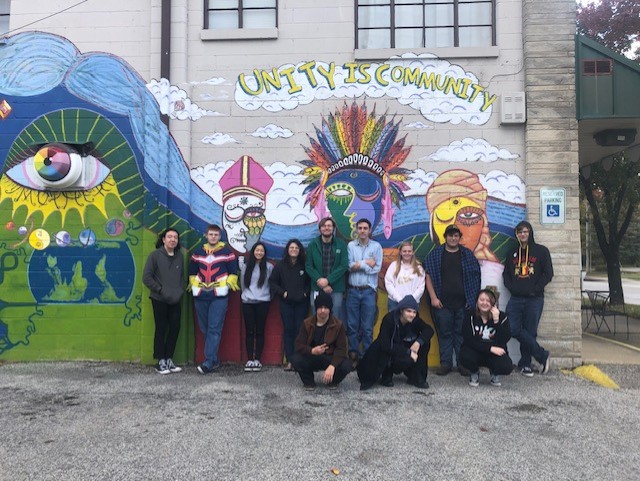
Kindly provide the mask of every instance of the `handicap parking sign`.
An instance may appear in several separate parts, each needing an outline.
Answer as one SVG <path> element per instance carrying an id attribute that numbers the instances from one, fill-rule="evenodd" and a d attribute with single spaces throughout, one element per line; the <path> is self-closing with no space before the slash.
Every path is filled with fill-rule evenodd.
<path id="1" fill-rule="evenodd" d="M 565 205 L 566 192 L 564 188 L 540 188 L 540 206 L 541 224 L 565 224 L 565 213 L 566 203 Z"/>

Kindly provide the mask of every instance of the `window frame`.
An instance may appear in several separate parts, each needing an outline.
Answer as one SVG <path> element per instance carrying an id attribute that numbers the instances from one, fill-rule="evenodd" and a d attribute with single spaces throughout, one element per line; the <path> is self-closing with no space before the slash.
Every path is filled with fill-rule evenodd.
<path id="1" fill-rule="evenodd" d="M 241 30 L 252 30 L 243 26 L 243 12 L 246 10 L 254 10 L 258 11 L 273 10 L 275 11 L 275 26 L 265 28 L 278 28 L 278 0 L 275 0 L 275 4 L 274 7 L 251 7 L 247 8 L 243 7 L 243 0 L 238 0 L 238 8 L 218 9 L 210 9 L 210 0 L 204 0 L 203 21 L 203 30 L 219 30 L 209 28 L 209 12 L 218 10 L 227 11 L 237 11 L 238 15 L 238 26 L 234 29 Z M 228 29 L 219 29 L 222 30 L 230 30 Z"/>
<path id="2" fill-rule="evenodd" d="M 390 45 L 386 47 L 375 47 L 369 50 L 396 49 L 396 38 L 397 30 L 400 30 L 417 27 L 396 27 L 395 14 L 395 7 L 398 5 L 420 5 L 423 7 L 422 32 L 422 46 L 417 46 L 401 49 L 448 49 L 453 48 L 457 49 L 497 47 L 496 17 L 496 0 L 476 0 L 480 3 L 486 3 L 491 5 L 491 25 L 486 24 L 470 25 L 460 25 L 459 20 L 459 8 L 460 4 L 471 4 L 476 2 L 461 0 L 449 0 L 453 7 L 453 25 L 424 25 L 427 24 L 424 13 L 424 7 L 427 5 L 443 5 L 443 3 L 430 0 L 416 0 L 412 3 L 396 3 L 396 0 L 388 0 L 389 4 L 383 4 L 375 2 L 365 3 L 361 5 L 359 0 L 354 1 L 354 35 L 355 49 L 363 51 L 368 50 L 359 46 L 359 32 L 365 30 L 373 30 L 388 31 L 390 35 Z M 378 27 L 370 28 L 359 28 L 359 20 L 358 11 L 360 6 L 368 6 L 389 7 L 389 26 L 382 28 Z M 466 46 L 460 47 L 459 42 L 460 28 L 465 28 L 468 27 L 491 27 L 491 45 L 484 45 Z M 453 28 L 454 41 L 453 45 L 444 47 L 432 46 L 426 45 L 426 37 L 425 33 L 427 29 L 441 28 L 448 27 Z"/>

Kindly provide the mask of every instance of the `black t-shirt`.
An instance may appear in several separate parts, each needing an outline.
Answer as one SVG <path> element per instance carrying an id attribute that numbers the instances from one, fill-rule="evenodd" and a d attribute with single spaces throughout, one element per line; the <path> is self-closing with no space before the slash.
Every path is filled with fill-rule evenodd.
<path id="1" fill-rule="evenodd" d="M 325 343 L 325 334 L 328 322 L 321 326 L 315 326 L 314 329 L 313 337 L 311 346 L 312 348 Z"/>
<path id="2" fill-rule="evenodd" d="M 442 286 L 440 299 L 444 307 L 456 309 L 464 307 L 466 302 L 465 298 L 462 268 L 462 258 L 461 251 L 450 252 L 445 249 L 442 255 Z"/>

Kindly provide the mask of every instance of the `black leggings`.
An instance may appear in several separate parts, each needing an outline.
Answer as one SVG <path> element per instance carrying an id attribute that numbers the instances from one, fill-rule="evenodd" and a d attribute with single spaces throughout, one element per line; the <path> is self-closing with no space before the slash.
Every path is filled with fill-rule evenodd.
<path id="1" fill-rule="evenodd" d="M 507 352 L 502 356 L 497 356 L 490 353 L 486 353 L 478 351 L 468 346 L 463 344 L 460 351 L 460 364 L 473 373 L 478 372 L 480 366 L 487 366 L 493 374 L 506 375 L 510 374 L 513 368 L 513 363 Z"/>
<path id="2" fill-rule="evenodd" d="M 249 360 L 260 360 L 264 346 L 266 320 L 270 303 L 269 302 L 247 303 L 242 302 L 242 309 L 246 333 L 245 337 L 247 354 Z"/>
<path id="3" fill-rule="evenodd" d="M 154 359 L 165 359 L 172 358 L 174 354 L 178 336 L 180 330 L 181 310 L 181 303 L 170 305 L 158 300 L 152 299 L 151 298 L 155 323 L 154 348 Z"/>

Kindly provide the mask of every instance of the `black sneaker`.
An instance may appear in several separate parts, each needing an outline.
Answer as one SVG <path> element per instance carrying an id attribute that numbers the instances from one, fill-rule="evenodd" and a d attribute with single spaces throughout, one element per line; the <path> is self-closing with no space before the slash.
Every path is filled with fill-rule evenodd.
<path id="1" fill-rule="evenodd" d="M 532 369 L 529 367 L 525 367 L 521 368 L 521 374 L 526 377 L 533 377 L 534 375 Z"/>
<path id="2" fill-rule="evenodd" d="M 445 376 L 447 375 L 451 372 L 452 368 L 450 365 L 447 364 L 443 364 L 437 369 L 436 374 L 440 376 Z"/>
<path id="3" fill-rule="evenodd" d="M 424 381 L 425 382 L 410 382 L 409 384 L 419 389 L 428 389 L 429 387 L 429 386 L 428 382 Z"/>
<path id="4" fill-rule="evenodd" d="M 479 372 L 475 372 L 477 373 L 471 373 L 470 376 L 469 385 L 472 387 L 478 387 L 479 385 Z"/>
<path id="5" fill-rule="evenodd" d="M 204 364 L 200 364 L 197 366 L 197 370 L 200 374 L 204 375 L 208 374 L 213 371 L 212 370 Z"/>
<path id="6" fill-rule="evenodd" d="M 550 368 L 550 353 L 548 353 L 546 358 L 545 362 L 541 364 L 540 373 L 541 374 L 545 374 L 549 372 Z"/>
<path id="7" fill-rule="evenodd" d="M 178 366 L 175 365 L 171 358 L 168 358 L 166 362 L 167 367 L 170 371 L 172 373 L 177 373 L 182 371 L 182 368 Z"/>
<path id="8" fill-rule="evenodd" d="M 156 368 L 156 372 L 159 374 L 165 375 L 170 373 L 171 372 L 169 368 L 165 359 L 160 359 Z"/>
<path id="9" fill-rule="evenodd" d="M 387 387 L 393 387 L 394 385 L 392 378 L 381 378 L 379 382 L 380 385 Z"/>
<path id="10" fill-rule="evenodd" d="M 314 391 L 316 389 L 316 385 L 314 384 L 310 384 L 306 385 L 303 385 L 304 390 L 307 391 Z"/>
<path id="11" fill-rule="evenodd" d="M 493 374 L 491 374 L 490 384 L 493 386 L 498 387 L 502 386 L 501 385 L 501 383 L 499 375 Z"/>

